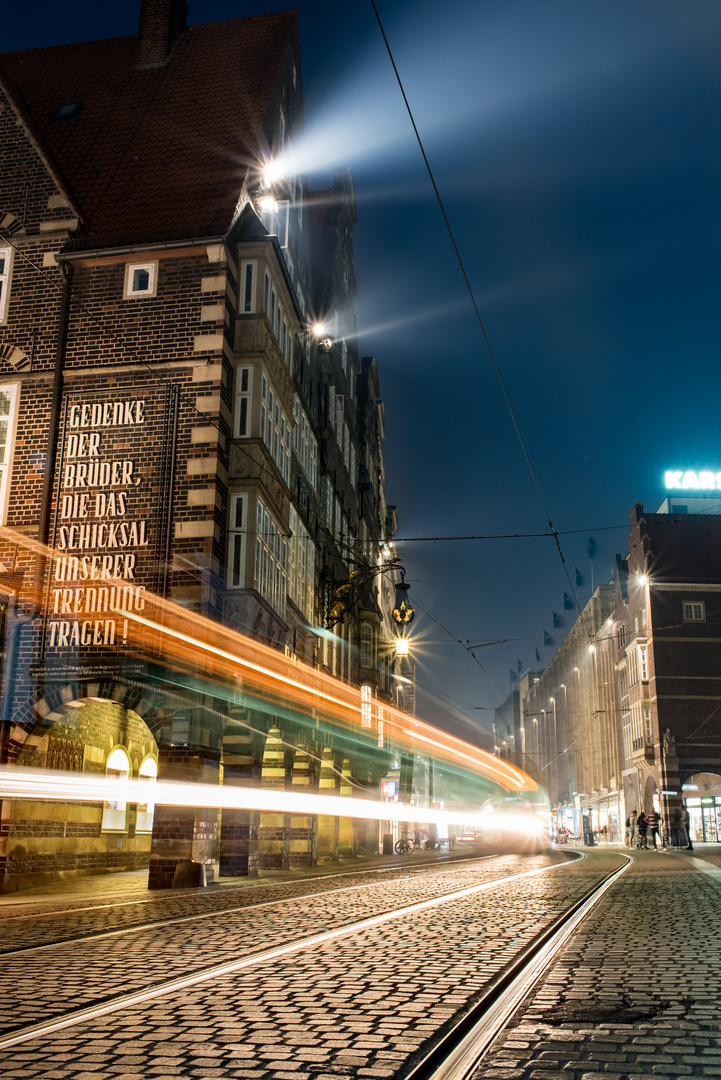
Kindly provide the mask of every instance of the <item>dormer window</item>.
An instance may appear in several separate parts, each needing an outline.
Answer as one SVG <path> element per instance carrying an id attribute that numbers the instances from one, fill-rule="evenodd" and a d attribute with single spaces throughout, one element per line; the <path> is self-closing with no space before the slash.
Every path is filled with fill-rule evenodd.
<path id="1" fill-rule="evenodd" d="M 155 296 L 156 292 L 158 262 L 153 262 L 138 264 L 128 264 L 126 268 L 125 277 L 124 298 L 145 298 Z"/>
<path id="2" fill-rule="evenodd" d="M 52 122 L 65 122 L 74 120 L 79 114 L 83 107 L 83 101 L 65 102 L 57 108 L 51 119 Z"/>

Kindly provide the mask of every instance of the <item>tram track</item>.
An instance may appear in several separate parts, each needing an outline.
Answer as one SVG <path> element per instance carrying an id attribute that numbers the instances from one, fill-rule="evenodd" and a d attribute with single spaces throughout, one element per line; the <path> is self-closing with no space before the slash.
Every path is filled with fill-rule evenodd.
<path id="1" fill-rule="evenodd" d="M 408 923 L 446 905 L 452 905 L 495 889 L 499 890 L 525 879 L 532 879 L 574 865 L 575 860 L 561 862 L 469 886 L 413 903 L 400 906 L 317 933 L 307 934 L 268 948 L 254 950 L 230 962 L 209 965 L 128 993 L 107 996 L 83 1008 L 65 1011 L 53 1017 L 9 1031 L 0 1040 L 0 1050 L 5 1051 L 29 1041 L 47 1039 L 65 1028 L 87 1024 L 113 1013 L 117 1013 L 162 998 L 176 1000 L 192 987 L 216 987 L 229 977 L 254 969 L 267 968 L 288 958 L 316 950 L 345 938 L 360 937 L 397 920 Z M 586 894 L 553 923 L 560 928 L 591 894 Z M 615 876 L 617 870 L 592 889 L 593 895 Z M 535 956 L 541 945 L 535 942 L 523 954 L 524 958 L 530 950 Z M 487 980 L 489 986 L 495 986 L 497 980 L 492 977 Z M 545 940 L 549 936 L 547 930 L 541 937 Z"/>
<path id="2" fill-rule="evenodd" d="M 12 949 L 3 949 L 0 945 L 0 958 L 10 958 L 18 955 L 59 948 L 74 943 L 96 942 L 106 939 L 158 929 L 166 927 L 255 911 L 264 908 L 297 903 L 299 899 L 309 899 L 315 897 L 326 897 L 347 892 L 354 892 L 375 887 L 376 882 L 366 882 L 298 894 L 289 897 L 268 899 L 255 902 L 249 897 L 247 903 L 233 907 L 226 907 L 209 911 L 165 919 L 159 919 L 140 924 L 107 931 L 90 932 L 81 936 L 61 938 L 49 942 Z M 467 868 L 459 864 L 455 869 L 434 870 L 425 873 L 424 877 L 439 878 Z M 403 877 L 389 878 L 383 883 L 390 885 L 407 881 L 410 875 Z M 325 875 L 321 878 L 301 879 L 297 884 L 333 878 L 337 879 L 337 875 Z M 499 881 L 506 880 L 502 876 Z"/>
<path id="3" fill-rule="evenodd" d="M 627 861 L 596 885 L 522 951 L 514 962 L 496 979 L 491 982 L 481 997 L 405 1078 L 405 1080 L 470 1080 L 486 1054 L 532 989 L 550 966 L 571 935 L 621 875 L 629 869 L 633 861 L 628 855 L 618 853 Z"/>

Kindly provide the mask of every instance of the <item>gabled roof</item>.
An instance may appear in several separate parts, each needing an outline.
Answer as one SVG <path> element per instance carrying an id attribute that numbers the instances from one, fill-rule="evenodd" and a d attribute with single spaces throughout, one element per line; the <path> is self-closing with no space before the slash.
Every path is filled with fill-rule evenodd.
<path id="1" fill-rule="evenodd" d="M 80 212 L 84 225 L 82 246 L 97 247 L 226 234 L 230 229 L 245 177 L 262 144 L 262 129 L 285 48 L 297 33 L 295 11 L 193 26 L 184 33 L 165 65 L 137 68 L 138 36 L 0 54 L 0 76 L 19 115 Z M 82 101 L 82 107 L 74 119 L 54 120 L 59 106 Z"/>

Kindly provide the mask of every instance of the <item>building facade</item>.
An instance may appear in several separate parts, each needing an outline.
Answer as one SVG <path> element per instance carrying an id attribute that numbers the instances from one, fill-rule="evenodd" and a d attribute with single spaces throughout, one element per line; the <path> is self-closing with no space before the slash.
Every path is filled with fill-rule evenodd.
<path id="1" fill-rule="evenodd" d="M 533 776 L 544 776 L 556 828 L 561 826 L 577 836 L 582 834 L 584 816 L 594 832 L 605 833 L 608 839 L 618 840 L 622 834 L 621 767 L 613 637 L 611 630 L 615 591 L 611 584 L 597 588 L 545 670 L 521 681 L 522 753 Z"/>
<path id="2" fill-rule="evenodd" d="M 381 738 L 383 702 L 398 701 L 392 683 L 394 512 L 384 501 L 383 416 L 375 359 L 358 357 L 354 336 L 353 185 L 348 173 L 337 173 L 332 190 L 313 194 L 302 176 L 268 172 L 302 129 L 302 85 L 296 16 L 289 12 L 186 28 L 183 0 L 142 0 L 137 35 L 0 56 L 0 138 L 5 166 L 0 177 L 0 585 L 4 591 L 1 761 L 113 775 L 306 788 L 349 795 L 354 785 L 374 791 L 392 767 L 393 748 Z M 148 804 L 96 807 L 3 802 L 0 826 L 0 881 L 10 890 L 68 875 L 149 866 L 151 887 L 169 885 L 184 859 L 203 865 L 207 877 L 299 865 L 354 852 L 376 839 L 351 821 L 226 812 L 155 810 Z M 208 684 L 137 657 L 129 643 L 152 593 L 363 689 L 373 733 L 364 747 L 242 695 L 215 696 Z"/>
<path id="3" fill-rule="evenodd" d="M 632 511 L 628 558 L 617 560 L 614 633 L 622 734 L 624 788 L 628 809 L 657 809 L 668 824 L 683 798 L 689 809 L 695 839 L 716 841 L 721 834 L 721 715 L 719 683 L 721 676 L 721 642 L 717 613 L 721 591 L 721 521 L 714 498 L 690 513 L 686 505 L 673 509 L 667 501 L 659 514 L 647 513 L 639 502 Z"/>

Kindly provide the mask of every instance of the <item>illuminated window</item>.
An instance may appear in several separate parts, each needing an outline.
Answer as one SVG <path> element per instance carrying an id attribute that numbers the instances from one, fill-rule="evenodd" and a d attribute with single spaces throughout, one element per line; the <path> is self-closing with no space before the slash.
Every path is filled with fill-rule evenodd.
<path id="1" fill-rule="evenodd" d="M 370 685 L 366 683 L 361 685 L 361 723 L 363 728 L 371 728 L 372 689 Z"/>
<path id="2" fill-rule="evenodd" d="M 127 827 L 127 802 L 118 800 L 114 802 L 106 801 L 103 808 L 102 827 L 103 831 L 125 832 Z M 125 750 L 118 746 L 110 755 L 106 764 L 106 775 L 120 781 L 128 778 L 130 771 L 130 760 Z"/>
<path id="3" fill-rule="evenodd" d="M 12 248 L 3 246 L 0 250 L 0 324 L 7 322 L 8 308 L 8 302 L 11 276 L 12 256 Z"/>
<path id="4" fill-rule="evenodd" d="M 647 645 L 638 645 L 640 677 L 642 681 L 648 681 L 648 675 L 647 650 Z"/>
<path id="5" fill-rule="evenodd" d="M 705 603 L 697 601 L 695 602 L 683 602 L 683 618 L 685 622 L 696 621 L 705 621 Z"/>
<path id="6" fill-rule="evenodd" d="M 153 262 L 139 264 L 126 264 L 124 298 L 144 298 L 156 296 L 157 274 L 158 262 Z"/>
<path id="7" fill-rule="evenodd" d="M 247 528 L 246 521 L 248 496 L 244 494 L 234 494 L 230 496 L 229 517 L 228 570 L 228 586 L 234 588 L 245 587 L 245 561 Z"/>
<path id="8" fill-rule="evenodd" d="M 136 832 L 152 832 L 154 812 L 154 803 L 151 797 L 144 803 L 138 803 L 136 821 Z M 152 785 L 156 782 L 158 770 L 157 763 L 153 757 L 147 757 L 141 764 L 138 775 L 140 780 Z"/>
<path id="9" fill-rule="evenodd" d="M 4 523 L 6 518 L 6 511 L 9 489 L 10 463 L 14 444 L 16 404 L 18 385 L 5 385 L 0 386 L 0 522 Z"/>
<path id="10" fill-rule="evenodd" d="M 251 400 L 252 380 L 252 368 L 243 366 L 236 369 L 236 398 L 235 421 L 235 437 L 248 437 L 250 433 Z"/>

